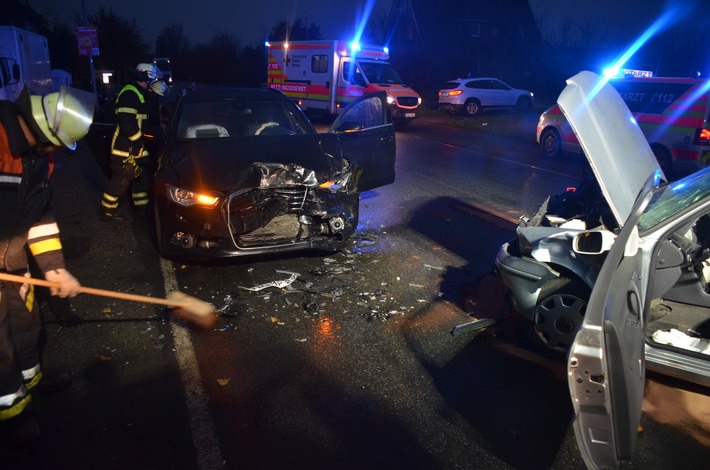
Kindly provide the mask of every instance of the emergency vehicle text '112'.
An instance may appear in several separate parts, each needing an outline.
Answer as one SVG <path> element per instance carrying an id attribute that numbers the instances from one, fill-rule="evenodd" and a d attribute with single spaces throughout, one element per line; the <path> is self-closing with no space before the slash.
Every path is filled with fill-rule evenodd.
<path id="1" fill-rule="evenodd" d="M 336 115 L 352 101 L 362 95 L 385 90 L 393 121 L 402 123 L 406 123 L 414 119 L 421 103 L 421 97 L 412 88 L 405 84 L 389 62 L 389 52 L 386 47 L 367 45 L 359 46 L 338 40 L 320 40 L 318 41 L 274 42 L 267 43 L 268 57 L 268 87 L 280 90 L 285 94 L 298 102 L 299 106 L 306 112 Z"/>

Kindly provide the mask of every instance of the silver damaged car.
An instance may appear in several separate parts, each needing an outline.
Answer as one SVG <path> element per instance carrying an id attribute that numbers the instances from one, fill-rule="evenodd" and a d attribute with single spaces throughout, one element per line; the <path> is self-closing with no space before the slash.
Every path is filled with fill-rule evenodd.
<path id="1" fill-rule="evenodd" d="M 547 201 L 536 215 L 521 220 L 515 239 L 501 247 L 496 259 L 496 270 L 511 293 L 514 310 L 528 320 L 536 338 L 546 347 L 567 355 L 568 382 L 576 415 L 574 427 L 581 452 L 589 468 L 607 467 L 631 458 L 641 412 L 646 368 L 710 387 L 710 167 L 668 184 L 644 136 L 618 93 L 601 77 L 591 72 L 581 72 L 568 80 L 558 102 L 578 138 L 591 167 L 603 209 L 596 210 L 593 217 L 569 218 L 548 212 Z"/>

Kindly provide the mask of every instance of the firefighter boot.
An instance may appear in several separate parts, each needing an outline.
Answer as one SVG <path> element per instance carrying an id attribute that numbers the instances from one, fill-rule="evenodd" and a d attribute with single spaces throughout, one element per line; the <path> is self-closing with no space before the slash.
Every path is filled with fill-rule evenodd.
<path id="1" fill-rule="evenodd" d="M 23 447 L 31 445 L 40 438 L 40 429 L 32 409 L 26 409 L 17 416 L 7 421 L 11 445 Z"/>
<path id="2" fill-rule="evenodd" d="M 44 394 L 50 393 L 62 390 L 70 386 L 71 384 L 71 379 L 68 374 L 63 373 L 54 377 L 46 378 L 48 377 L 43 377 L 35 388 L 39 393 Z"/>

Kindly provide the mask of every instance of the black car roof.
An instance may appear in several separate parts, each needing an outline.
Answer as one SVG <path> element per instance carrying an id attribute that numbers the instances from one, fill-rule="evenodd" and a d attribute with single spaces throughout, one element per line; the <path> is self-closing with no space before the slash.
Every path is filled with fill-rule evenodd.
<path id="1" fill-rule="evenodd" d="M 276 100 L 283 101 L 292 101 L 288 97 L 278 90 L 267 88 L 249 88 L 227 87 L 216 87 L 214 88 L 201 88 L 197 90 L 188 92 L 182 99 L 183 102 L 221 101 L 230 99 L 241 100 L 247 99 L 250 100 L 265 100 L 272 101 Z"/>

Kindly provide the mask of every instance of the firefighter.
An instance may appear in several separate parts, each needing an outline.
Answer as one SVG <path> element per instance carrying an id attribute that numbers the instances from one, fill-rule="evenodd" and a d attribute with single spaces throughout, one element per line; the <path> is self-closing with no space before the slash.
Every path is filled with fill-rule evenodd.
<path id="1" fill-rule="evenodd" d="M 63 146 L 74 151 L 77 141 L 86 135 L 92 122 L 95 105 L 95 95 L 85 91 L 62 87 L 59 92 L 40 96 L 30 95 L 26 87 L 16 102 L 0 101 L 0 272 L 29 276 L 28 255 L 32 256 L 37 266 L 47 280 L 56 284 L 50 294 L 65 298 L 77 296 L 81 287 L 78 281 L 66 270 L 59 237 L 59 230 L 54 218 L 50 177 L 53 169 L 52 152 Z M 38 342 L 41 326 L 39 310 L 32 285 L 0 281 L 0 429 L 10 432 L 11 437 L 20 442 L 30 441 L 39 437 L 39 430 L 30 408 L 31 396 L 29 391 L 39 387 L 42 379 L 40 351 Z"/>
<path id="2" fill-rule="evenodd" d="M 115 118 L 116 124 L 111 144 L 110 158 L 111 175 L 101 199 L 101 220 L 108 222 L 123 222 L 127 219 L 118 212 L 120 198 L 130 187 L 132 204 L 135 209 L 144 209 L 149 201 L 148 193 L 150 184 L 149 171 L 149 151 L 144 126 L 149 123 L 149 115 L 154 106 L 152 106 L 150 92 L 162 97 L 167 87 L 161 86 L 162 73 L 154 64 L 140 63 L 132 72 L 133 81 L 122 88 L 116 99 Z"/>

